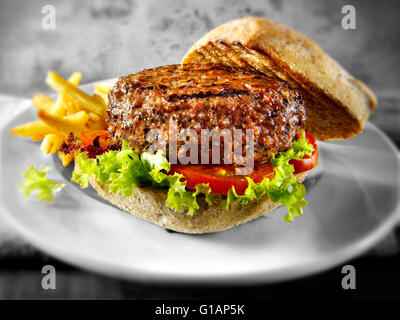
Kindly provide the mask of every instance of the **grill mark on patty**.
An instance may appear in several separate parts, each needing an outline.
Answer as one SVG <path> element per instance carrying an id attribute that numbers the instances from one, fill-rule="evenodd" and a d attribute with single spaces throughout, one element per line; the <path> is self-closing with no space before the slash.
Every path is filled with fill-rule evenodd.
<path id="1" fill-rule="evenodd" d="M 214 93 L 210 91 L 206 92 L 202 92 L 188 95 L 184 94 L 183 95 L 175 94 L 168 96 L 168 101 L 173 102 L 175 102 L 179 100 L 196 99 L 201 99 L 213 97 L 232 97 L 240 95 L 250 95 L 250 92 L 242 90 L 237 90 L 232 89 L 228 90 L 225 90 L 221 92 L 217 93 Z M 216 85 L 211 85 L 214 86 Z"/>

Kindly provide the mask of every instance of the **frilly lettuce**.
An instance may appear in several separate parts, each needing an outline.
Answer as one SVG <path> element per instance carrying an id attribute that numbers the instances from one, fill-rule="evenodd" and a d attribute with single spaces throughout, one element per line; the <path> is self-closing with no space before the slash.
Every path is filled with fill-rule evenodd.
<path id="1" fill-rule="evenodd" d="M 295 216 L 300 216 L 302 213 L 302 208 L 308 204 L 304 199 L 306 192 L 304 185 L 297 182 L 294 173 L 294 167 L 288 162 L 292 159 L 301 159 L 306 155 L 311 155 L 315 148 L 309 143 L 305 137 L 305 133 L 303 130 L 301 137 L 293 142 L 292 148 L 287 151 L 281 152 L 275 157 L 269 159 L 274 168 L 274 178 L 270 180 L 266 179 L 259 183 L 254 183 L 253 179 L 247 178 L 249 184 L 243 195 L 238 195 L 233 188 L 228 193 L 226 200 L 223 201 L 223 205 L 226 210 L 233 201 L 245 205 L 252 201 L 256 201 L 266 196 L 273 202 L 278 202 L 287 207 L 288 213 L 283 220 L 292 222 Z"/>
<path id="2" fill-rule="evenodd" d="M 53 197 L 55 193 L 63 188 L 66 185 L 62 183 L 57 183 L 50 180 L 46 178 L 46 174 L 51 170 L 51 167 L 47 167 L 41 166 L 42 171 L 35 170 L 35 166 L 31 165 L 25 171 L 23 175 L 24 179 L 21 183 L 18 184 L 20 190 L 27 198 L 32 192 L 38 191 L 37 196 L 37 201 L 45 201 L 51 203 L 53 202 Z"/>
<path id="3" fill-rule="evenodd" d="M 305 188 L 303 184 L 297 182 L 294 173 L 294 167 L 288 162 L 292 159 L 300 159 L 305 155 L 310 155 L 313 151 L 313 146 L 307 142 L 303 131 L 301 138 L 293 142 L 291 150 L 280 153 L 270 161 L 274 167 L 274 176 L 272 180 L 265 179 L 259 183 L 255 183 L 252 179 L 247 178 L 249 184 L 243 195 L 238 195 L 233 187 L 226 196 L 213 194 L 207 184 L 198 184 L 195 191 L 186 191 L 186 182 L 181 180 L 184 176 L 175 172 L 173 176 L 167 174 L 170 170 L 170 164 L 160 150 L 154 154 L 145 152 L 140 155 L 129 147 L 128 143 L 124 142 L 120 151 L 109 151 L 93 159 L 88 158 L 86 152 L 80 153 L 76 160 L 79 168 L 78 172 L 73 172 L 73 180 L 80 184 L 82 188 L 87 187 L 90 176 L 95 175 L 98 181 L 108 186 L 110 191 L 114 193 L 121 193 L 125 196 L 130 196 L 134 187 L 141 185 L 150 185 L 161 188 L 168 188 L 168 193 L 166 205 L 175 210 L 180 212 L 187 208 L 189 215 L 193 215 L 199 208 L 198 196 L 202 195 L 207 203 L 211 205 L 220 202 L 223 208 L 228 209 L 234 201 L 245 206 L 252 201 L 257 201 L 267 196 L 271 201 L 280 203 L 289 209 L 284 221 L 293 221 L 293 217 L 302 214 L 302 208 L 308 203 L 304 200 Z"/>

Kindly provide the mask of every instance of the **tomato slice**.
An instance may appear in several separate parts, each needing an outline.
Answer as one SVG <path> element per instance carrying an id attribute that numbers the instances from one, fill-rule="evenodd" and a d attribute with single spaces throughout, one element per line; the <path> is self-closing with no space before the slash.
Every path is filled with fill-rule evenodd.
<path id="1" fill-rule="evenodd" d="M 236 167 L 232 165 L 191 165 L 193 164 L 186 165 L 176 164 L 171 166 L 171 170 L 169 174 L 179 173 L 184 176 L 183 181 L 186 181 L 186 188 L 190 190 L 195 190 L 196 185 L 203 183 L 209 184 L 212 193 L 226 195 L 233 185 L 238 195 L 243 194 L 248 185 L 245 175 L 235 175 L 235 171 Z M 315 140 L 311 134 L 306 133 L 306 139 L 314 146 L 314 151 L 311 156 L 306 156 L 300 160 L 291 160 L 290 163 L 294 165 L 295 173 L 307 171 L 315 167 L 318 162 L 318 149 Z M 252 173 L 248 175 L 254 182 L 259 183 L 265 178 L 272 179 L 274 175 L 274 169 L 271 163 L 268 162 L 263 164 L 255 164 L 255 167 Z"/>
<path id="2" fill-rule="evenodd" d="M 312 144 L 314 148 L 314 150 L 311 156 L 306 155 L 300 160 L 293 159 L 288 162 L 294 166 L 295 174 L 310 170 L 315 167 L 318 163 L 318 148 L 314 138 L 310 133 L 306 132 L 306 138 L 308 142 Z"/>
<path id="3" fill-rule="evenodd" d="M 203 183 L 209 184 L 212 193 L 219 194 L 227 194 L 230 189 L 234 186 L 237 194 L 243 194 L 248 185 L 245 175 L 236 175 L 235 172 L 236 167 L 232 165 L 185 165 L 178 164 L 174 165 L 171 165 L 171 170 L 168 174 L 180 173 L 184 175 L 183 181 L 186 181 L 186 187 L 190 190 L 195 190 L 196 185 Z M 271 163 L 266 163 L 264 164 L 256 165 L 252 173 L 248 176 L 256 183 L 260 182 L 265 178 L 272 179 L 274 175 L 274 169 Z"/>
<path id="4" fill-rule="evenodd" d="M 81 133 L 81 139 L 82 145 L 86 150 L 90 145 L 94 145 L 96 137 L 98 139 L 98 143 L 100 147 L 103 151 L 107 151 L 107 147 L 113 143 L 111 139 L 107 130 L 90 130 Z"/>

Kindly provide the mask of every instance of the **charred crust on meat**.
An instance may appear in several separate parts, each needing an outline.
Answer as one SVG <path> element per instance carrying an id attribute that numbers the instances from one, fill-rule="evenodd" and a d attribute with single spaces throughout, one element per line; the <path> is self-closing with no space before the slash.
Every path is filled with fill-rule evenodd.
<path id="1" fill-rule="evenodd" d="M 109 130 L 115 141 L 119 143 L 124 139 L 135 149 L 141 152 L 145 150 L 146 142 L 146 133 L 151 129 L 160 129 L 168 132 L 169 120 L 176 120 L 178 129 L 195 129 L 199 135 L 201 129 L 226 129 L 241 128 L 245 129 L 258 128 L 254 137 L 255 146 L 254 151 L 255 161 L 264 161 L 280 151 L 289 149 L 297 132 L 305 128 L 306 114 L 301 94 L 296 90 L 290 88 L 285 82 L 267 76 L 255 71 L 218 65 L 184 64 L 186 65 L 170 65 L 146 70 L 120 78 L 109 93 L 108 122 Z"/>

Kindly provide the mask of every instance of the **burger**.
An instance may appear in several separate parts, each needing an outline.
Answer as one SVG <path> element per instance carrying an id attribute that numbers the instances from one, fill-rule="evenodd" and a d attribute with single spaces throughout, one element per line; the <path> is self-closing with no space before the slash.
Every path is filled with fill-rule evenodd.
<path id="1" fill-rule="evenodd" d="M 307 174 L 318 164 L 318 147 L 315 140 L 345 139 L 361 132 L 368 117 L 376 106 L 375 97 L 365 85 L 351 76 L 312 41 L 299 33 L 274 21 L 255 18 L 244 18 L 226 23 L 208 33 L 191 47 L 180 64 L 164 66 L 121 77 L 108 94 L 107 122 L 108 130 L 82 134 L 78 142 L 73 136 L 64 148 L 65 152 L 79 146 L 81 151 L 76 158 L 73 179 L 84 188 L 91 184 L 98 194 L 123 210 L 170 230 L 187 233 L 204 233 L 221 231 L 259 217 L 282 205 L 287 208 L 286 221 L 293 221 L 307 203 L 305 199 L 306 191 L 302 182 Z"/>

